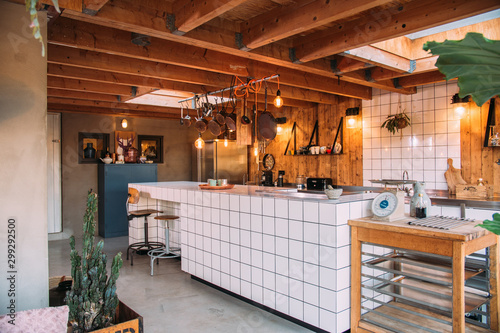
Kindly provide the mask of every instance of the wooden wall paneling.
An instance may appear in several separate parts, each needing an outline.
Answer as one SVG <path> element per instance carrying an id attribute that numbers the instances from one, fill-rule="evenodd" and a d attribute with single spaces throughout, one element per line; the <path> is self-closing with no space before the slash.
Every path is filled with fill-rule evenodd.
<path id="1" fill-rule="evenodd" d="M 489 148 L 491 151 L 491 155 L 490 164 L 484 164 L 483 167 L 491 170 L 491 179 L 488 179 L 488 183 L 494 186 L 494 193 L 500 193 L 500 166 L 495 162 L 500 159 L 500 148 Z M 498 125 L 500 117 L 500 98 L 495 98 L 495 120 L 496 118 L 497 131 L 499 130 Z M 487 119 L 487 112 L 486 117 Z"/>
<path id="2" fill-rule="evenodd" d="M 481 178 L 489 184 L 494 184 L 494 168 L 490 167 L 493 163 L 494 148 L 488 147 L 481 146 Z M 481 142 L 484 143 L 485 137 L 489 137 L 488 133 L 486 133 L 486 129 L 489 110 L 489 103 L 485 103 L 479 110 L 481 119 L 480 123 L 481 137 Z"/>
<path id="3" fill-rule="evenodd" d="M 461 164 L 460 166 L 462 177 L 465 181 L 469 183 L 471 178 L 471 166 L 470 162 L 471 156 L 471 117 L 469 116 L 460 120 L 460 124 L 461 152 Z M 454 165 L 455 168 L 458 168 L 458 166 Z"/>
<path id="4" fill-rule="evenodd" d="M 249 104 L 248 97 L 247 99 L 243 99 L 238 103 L 236 113 L 237 117 L 236 122 L 237 122 L 236 141 L 238 145 L 253 145 L 253 119 L 252 124 L 244 125 L 241 121 L 242 116 L 245 114 L 245 108 L 247 108 Z M 246 109 L 246 114 L 249 118 L 253 118 L 250 115 L 251 110 Z M 243 103 L 246 102 L 246 105 Z"/>
<path id="5" fill-rule="evenodd" d="M 482 170 L 481 166 L 482 156 L 482 149 L 484 141 L 483 137 L 484 133 L 484 129 L 481 122 L 481 108 L 476 107 L 475 103 L 471 102 L 470 112 L 471 124 L 471 162 L 470 160 L 471 170 L 470 179 L 466 180 L 470 184 L 477 184 L 477 180 L 482 177 Z"/>

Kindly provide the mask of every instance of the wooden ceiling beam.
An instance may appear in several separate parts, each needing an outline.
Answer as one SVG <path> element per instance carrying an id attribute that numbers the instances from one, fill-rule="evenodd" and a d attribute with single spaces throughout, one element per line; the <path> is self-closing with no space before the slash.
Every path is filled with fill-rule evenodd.
<path id="1" fill-rule="evenodd" d="M 52 88 L 70 90 L 78 91 L 83 92 L 90 92 L 103 94 L 127 96 L 135 96 L 135 89 L 131 86 L 123 86 L 114 84 L 90 81 L 55 77 L 47 76 L 47 87 Z"/>
<path id="2" fill-rule="evenodd" d="M 309 30 L 314 29 L 331 22 L 342 20 L 359 13 L 391 2 L 391 0 L 350 0 L 332 1 L 316 0 L 301 7 L 295 6 L 289 6 L 287 11 L 282 11 L 278 16 L 274 11 L 264 14 L 265 18 L 259 17 L 242 23 L 241 27 L 243 43 L 248 49 L 254 49 L 262 46 L 303 32 Z"/>
<path id="3" fill-rule="evenodd" d="M 83 13 L 90 15 L 96 15 L 101 9 L 109 0 L 83 0 L 82 3 L 83 1 L 82 9 Z"/>
<path id="4" fill-rule="evenodd" d="M 401 72 L 407 72 L 411 73 L 414 69 L 415 65 L 415 62 L 408 59 L 375 47 L 368 45 L 349 50 L 342 53 L 343 56 L 351 58 L 356 60 L 365 62 L 394 71 Z"/>
<path id="5" fill-rule="evenodd" d="M 401 86 L 406 88 L 419 86 L 433 83 L 444 82 L 445 78 L 443 74 L 437 70 L 433 71 L 409 76 L 401 77 L 397 79 L 397 84 Z"/>
<path id="6" fill-rule="evenodd" d="M 321 32 L 306 36 L 307 41 L 295 47 L 295 55 L 299 62 L 306 62 L 342 52 L 384 40 L 401 36 L 479 14 L 499 8 L 500 4 L 499 0 L 484 0 L 478 1 L 462 0 L 446 1 L 424 0 L 414 0 L 408 3 L 378 11 L 330 29 L 330 35 Z"/>
<path id="7" fill-rule="evenodd" d="M 395 86 L 392 81 L 382 81 L 378 82 L 371 78 L 367 75 L 366 71 L 370 71 L 370 75 L 371 73 L 370 68 L 365 71 L 358 71 L 346 73 L 342 78 L 348 77 L 350 78 L 354 78 L 358 80 L 363 80 L 367 81 L 371 80 L 373 87 L 400 93 L 401 94 L 408 95 L 416 93 L 416 89 L 412 87 L 403 87 Z"/>
<path id="8" fill-rule="evenodd" d="M 52 105 L 59 104 L 64 105 L 85 106 L 103 108 L 107 108 L 113 110 L 125 110 L 134 111 L 149 112 L 162 113 L 175 114 L 180 115 L 180 108 L 165 107 L 130 103 L 118 102 L 93 101 L 89 100 L 83 100 L 63 98 L 53 97 L 47 97 L 47 103 Z"/>
<path id="9" fill-rule="evenodd" d="M 173 3 L 173 12 L 175 19 L 174 25 L 176 30 L 175 34 L 183 34 L 196 28 L 243 3 L 247 2 L 249 0 L 178 0 Z"/>
<path id="10" fill-rule="evenodd" d="M 280 74 L 280 83 L 290 86 L 357 98 L 371 99 L 371 88 L 348 82 L 341 84 L 329 84 L 327 78 L 317 75 L 289 69 L 260 62 L 249 60 L 215 51 L 200 48 L 164 40 L 152 39 L 149 47 L 142 47 L 134 45 L 130 42 L 130 36 L 127 32 L 60 18 L 53 25 L 48 37 L 49 43 L 64 45 L 89 50 L 127 56 L 145 60 L 155 61 L 179 65 L 190 68 L 207 70 L 219 73 L 258 78 L 267 76 L 276 73 Z M 67 34 L 68 29 L 75 33 Z"/>
<path id="11" fill-rule="evenodd" d="M 94 114 L 112 116 L 135 117 L 140 118 L 167 119 L 178 119 L 181 117 L 177 114 L 158 112 L 150 112 L 133 110 L 119 109 L 115 109 L 102 107 L 86 106 L 66 104 L 57 104 L 49 103 L 47 106 L 47 112 L 75 113 Z"/>
<path id="12" fill-rule="evenodd" d="M 360 69 L 364 69 L 368 67 L 368 65 L 364 62 L 354 59 L 342 56 L 335 56 L 334 64 L 332 64 L 332 70 L 333 70 L 335 74 L 341 75 L 350 72 L 355 71 Z"/>
<path id="13" fill-rule="evenodd" d="M 71 98 L 75 99 L 90 100 L 108 102 L 119 102 L 123 98 L 127 96 L 114 95 L 95 93 L 76 91 L 67 90 L 63 89 L 51 88 L 47 88 L 47 96 L 50 97 Z"/>

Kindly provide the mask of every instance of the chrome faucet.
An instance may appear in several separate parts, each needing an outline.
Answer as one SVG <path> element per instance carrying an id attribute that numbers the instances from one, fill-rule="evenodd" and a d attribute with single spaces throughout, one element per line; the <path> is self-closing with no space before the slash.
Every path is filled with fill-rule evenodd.
<path id="1" fill-rule="evenodd" d="M 410 190 L 411 192 L 411 188 L 408 187 L 403 184 L 403 189 L 406 193 L 407 196 L 411 196 Z M 407 170 L 405 170 L 403 171 L 402 180 L 405 180 L 405 174 L 406 176 L 406 180 L 409 180 L 409 175 Z"/>

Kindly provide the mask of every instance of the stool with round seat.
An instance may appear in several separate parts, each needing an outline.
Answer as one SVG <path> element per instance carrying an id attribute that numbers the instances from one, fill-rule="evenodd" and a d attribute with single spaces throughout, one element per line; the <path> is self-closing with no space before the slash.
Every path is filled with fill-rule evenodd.
<path id="1" fill-rule="evenodd" d="M 151 250 L 148 253 L 151 259 L 150 263 L 151 271 L 151 276 L 153 276 L 153 272 L 154 262 L 155 259 L 168 258 L 175 258 L 180 256 L 180 248 L 176 247 L 170 247 L 169 234 L 169 223 L 170 221 L 179 219 L 179 217 L 174 215 L 161 215 L 154 217 L 155 219 L 163 222 L 165 230 L 165 247 Z M 160 263 L 158 259 L 157 264 Z"/>
<path id="2" fill-rule="evenodd" d="M 148 226 L 147 217 L 153 214 L 163 212 L 153 209 L 144 209 L 132 211 L 129 211 L 129 204 L 137 204 L 139 201 L 139 191 L 134 188 L 129 188 L 128 198 L 126 204 L 128 219 L 130 221 L 134 218 L 144 218 L 144 241 L 130 244 L 127 249 L 127 261 L 129 258 L 129 254 L 130 252 L 131 265 L 133 265 L 133 253 L 139 253 L 143 251 L 146 253 L 149 251 L 160 248 L 162 248 L 166 245 L 160 242 L 150 242 L 148 235 Z"/>

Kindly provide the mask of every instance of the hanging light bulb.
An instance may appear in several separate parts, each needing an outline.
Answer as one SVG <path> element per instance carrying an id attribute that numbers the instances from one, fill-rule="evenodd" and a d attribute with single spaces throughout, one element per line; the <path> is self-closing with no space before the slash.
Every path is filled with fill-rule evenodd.
<path id="1" fill-rule="evenodd" d="M 277 133 L 275 134 L 280 135 L 283 133 L 283 129 L 281 125 L 277 125 Z"/>
<path id="2" fill-rule="evenodd" d="M 123 119 L 121 123 L 122 128 L 126 128 L 128 127 L 128 123 L 126 119 Z"/>
<path id="3" fill-rule="evenodd" d="M 224 146 L 227 147 L 228 147 L 228 141 L 227 134 L 225 134 L 224 137 Z"/>
<path id="4" fill-rule="evenodd" d="M 348 108 L 346 111 L 346 128 L 356 128 L 357 126 L 357 120 L 359 113 L 359 107 L 354 107 L 356 108 Z"/>
<path id="5" fill-rule="evenodd" d="M 258 155 L 259 152 L 257 147 L 255 147 L 254 150 L 254 156 L 258 156 L 259 154 Z"/>
<path id="6" fill-rule="evenodd" d="M 454 110 L 455 118 L 458 119 L 462 119 L 467 116 L 468 112 L 468 104 L 470 97 L 468 96 L 463 97 L 465 98 L 460 98 L 458 94 L 459 93 L 457 93 L 453 95 L 452 99 L 452 103 L 450 103 L 454 105 Z"/>
<path id="7" fill-rule="evenodd" d="M 281 97 L 281 93 L 279 89 L 277 91 L 276 97 L 273 102 L 276 108 L 279 108 L 283 106 L 283 99 Z"/>
<path id="8" fill-rule="evenodd" d="M 194 144 L 197 149 L 203 149 L 205 144 L 205 143 L 201 136 L 201 133 L 199 133 L 199 137 L 196 140 Z"/>

